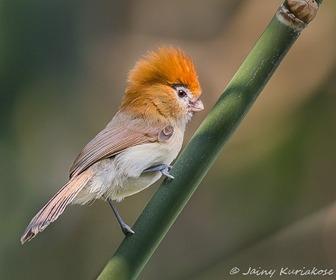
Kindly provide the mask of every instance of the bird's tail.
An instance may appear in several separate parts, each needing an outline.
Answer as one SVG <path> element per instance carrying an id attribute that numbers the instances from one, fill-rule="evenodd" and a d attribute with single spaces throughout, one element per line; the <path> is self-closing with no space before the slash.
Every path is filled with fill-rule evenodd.
<path id="1" fill-rule="evenodd" d="M 63 186 L 44 206 L 34 217 L 29 224 L 23 234 L 20 240 L 22 244 L 34 238 L 38 233 L 43 231 L 49 224 L 53 222 L 63 213 L 65 209 L 74 199 L 87 183 L 91 177 L 87 171 L 70 179 L 70 181 Z"/>

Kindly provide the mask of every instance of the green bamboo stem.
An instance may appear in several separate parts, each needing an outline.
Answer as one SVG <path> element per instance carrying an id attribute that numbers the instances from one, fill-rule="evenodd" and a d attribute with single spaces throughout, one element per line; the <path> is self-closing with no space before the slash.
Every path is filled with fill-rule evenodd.
<path id="1" fill-rule="evenodd" d="M 122 280 L 135 279 L 139 274 L 190 198 L 218 155 L 223 145 L 238 125 L 290 48 L 312 17 L 302 12 L 296 12 L 295 5 L 290 14 L 289 10 L 294 2 L 302 2 L 302 0 L 292 1 L 287 0 L 278 11 L 227 87 L 218 101 L 194 135 L 191 140 L 174 165 L 172 175 L 176 178 L 171 181 L 165 180 L 143 211 L 133 227 L 137 233 L 124 239 L 122 243 L 112 258 L 107 264 L 99 276 L 99 280 L 111 279 Z M 298 20 L 298 16 L 305 21 Z M 296 18 L 292 13 L 297 14 Z M 312 12 L 306 9 L 306 12 Z"/>

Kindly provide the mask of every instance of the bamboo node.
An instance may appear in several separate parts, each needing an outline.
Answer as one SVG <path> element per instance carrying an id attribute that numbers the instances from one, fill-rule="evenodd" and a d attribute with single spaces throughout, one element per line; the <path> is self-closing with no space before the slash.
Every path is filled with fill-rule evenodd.
<path id="1" fill-rule="evenodd" d="M 277 16 L 280 21 L 289 26 L 298 32 L 304 29 L 307 25 L 309 23 L 314 19 L 317 13 L 319 5 L 316 0 L 286 0 L 282 6 L 278 9 Z"/>

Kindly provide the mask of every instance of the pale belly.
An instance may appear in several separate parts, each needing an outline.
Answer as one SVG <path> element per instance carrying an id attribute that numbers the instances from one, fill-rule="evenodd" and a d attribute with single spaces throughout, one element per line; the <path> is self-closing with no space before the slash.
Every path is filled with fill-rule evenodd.
<path id="1" fill-rule="evenodd" d="M 115 193 L 114 190 L 115 188 L 113 186 L 109 189 L 110 193 L 109 197 L 110 197 L 115 200 L 119 201 L 128 196 L 130 196 L 139 192 L 150 186 L 160 179 L 162 173 L 158 172 L 145 172 L 147 173 L 143 173 L 137 178 L 133 178 L 129 177 L 125 180 L 118 193 Z"/>
<path id="2" fill-rule="evenodd" d="M 94 175 L 85 188 L 78 194 L 73 203 L 84 204 L 96 199 L 103 199 L 110 198 L 113 200 L 119 201 L 126 197 L 137 193 L 155 183 L 161 176 L 161 172 L 142 172 L 148 168 L 160 164 L 171 164 L 178 154 L 182 145 L 182 138 L 172 143 L 150 143 L 132 147 L 112 158 L 102 160 L 90 167 Z"/>

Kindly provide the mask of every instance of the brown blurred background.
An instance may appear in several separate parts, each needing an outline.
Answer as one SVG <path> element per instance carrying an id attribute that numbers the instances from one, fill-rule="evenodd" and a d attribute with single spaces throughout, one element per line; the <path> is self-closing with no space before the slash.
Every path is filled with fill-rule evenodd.
<path id="1" fill-rule="evenodd" d="M 70 164 L 83 145 L 102 128 L 115 112 L 122 96 L 128 71 L 140 55 L 161 45 L 167 44 L 181 47 L 193 57 L 198 69 L 207 110 L 211 108 L 238 67 L 270 20 L 281 1 L 240 0 L 176 1 L 130 1 L 83 1 L 1 0 L 0 5 L 0 173 L 1 177 L 0 190 L 0 279 L 94 279 L 124 238 L 109 207 L 101 201 L 87 207 L 70 207 L 62 217 L 35 240 L 22 248 L 19 242 L 20 235 L 29 221 L 42 204 L 66 181 Z M 335 180 L 336 154 L 336 51 L 336 1 L 325 1 L 315 21 L 305 30 L 223 151 L 221 155 L 146 267 L 139 279 L 251 279 L 241 276 L 229 277 L 229 270 L 235 266 L 245 269 L 250 266 L 276 269 L 286 266 L 299 269 L 303 267 L 336 268 L 336 209 L 334 203 L 336 196 Z M 158 186 L 155 186 L 122 202 L 119 207 L 125 219 L 132 225 Z M 195 117 L 189 127 L 186 142 L 205 116 L 206 111 Z"/>

